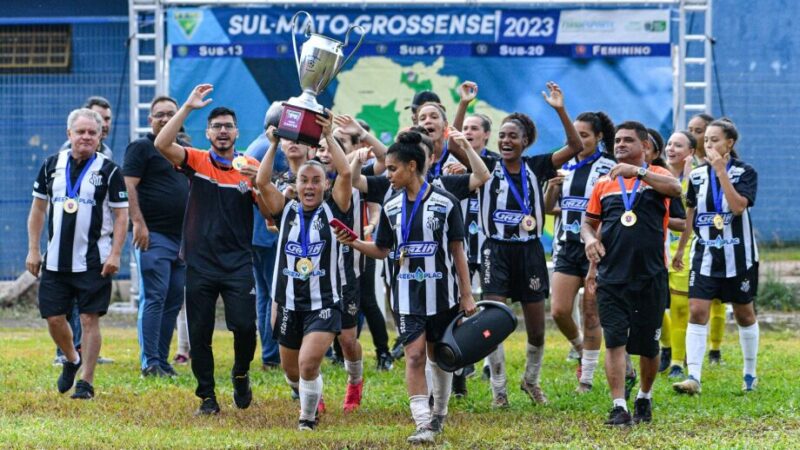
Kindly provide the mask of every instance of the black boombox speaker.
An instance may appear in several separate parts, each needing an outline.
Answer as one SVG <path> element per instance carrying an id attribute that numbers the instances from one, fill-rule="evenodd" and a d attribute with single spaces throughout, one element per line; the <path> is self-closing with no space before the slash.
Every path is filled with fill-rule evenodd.
<path id="1" fill-rule="evenodd" d="M 517 318 L 510 308 L 502 303 L 494 301 L 481 301 L 476 304 L 479 310 L 472 317 L 465 318 L 463 311 L 449 324 L 441 340 L 434 345 L 434 352 L 438 366 L 448 372 L 453 372 L 465 366 L 479 361 L 487 356 L 515 330 L 518 322 Z"/>

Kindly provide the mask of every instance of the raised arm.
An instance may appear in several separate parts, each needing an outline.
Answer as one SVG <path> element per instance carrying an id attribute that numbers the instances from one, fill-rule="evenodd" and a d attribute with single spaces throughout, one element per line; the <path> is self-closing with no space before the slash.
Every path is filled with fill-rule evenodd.
<path id="1" fill-rule="evenodd" d="M 478 89 L 478 85 L 471 81 L 465 81 L 459 86 L 458 90 L 459 98 L 460 96 L 459 102 L 453 122 L 453 127 L 460 131 L 463 129 L 463 123 L 466 117 L 467 110 L 471 102 L 477 97 Z"/>
<path id="2" fill-rule="evenodd" d="M 450 137 L 456 146 L 459 146 L 468 159 L 469 165 L 472 170 L 469 181 L 469 191 L 471 192 L 479 188 L 491 179 L 491 175 L 484 162 L 478 154 L 472 147 L 461 132 L 453 128 L 450 131 Z"/>
<path id="3" fill-rule="evenodd" d="M 352 181 L 351 170 L 346 158 L 344 152 L 332 134 L 333 114 L 330 110 L 326 110 L 328 117 L 320 115 L 316 117 L 317 124 L 322 125 L 322 131 L 330 153 L 332 162 L 337 174 L 332 191 L 332 197 L 341 211 L 349 211 L 352 199 Z"/>
<path id="4" fill-rule="evenodd" d="M 352 187 L 365 194 L 368 190 L 367 178 L 361 172 L 363 161 L 366 156 L 363 154 L 368 153 L 368 149 L 364 148 L 355 151 L 355 156 L 351 159 L 350 166 L 352 183 Z"/>
<path id="5" fill-rule="evenodd" d="M 169 161 L 174 165 L 177 166 L 183 163 L 186 157 L 186 150 L 175 142 L 177 135 L 191 111 L 202 108 L 210 103 L 212 99 L 202 99 L 207 95 L 214 90 L 212 84 L 200 84 L 194 88 L 192 92 L 185 102 L 178 111 L 176 115 L 171 118 L 158 134 L 154 142 L 156 149 Z"/>
<path id="6" fill-rule="evenodd" d="M 558 216 L 561 213 L 560 206 L 558 201 L 561 195 L 564 176 L 560 174 L 559 175 L 549 180 L 544 196 L 544 203 L 545 213 Z"/>
<path id="7" fill-rule="evenodd" d="M 274 162 L 277 151 L 278 143 L 278 139 L 274 134 L 275 128 L 271 125 L 266 132 L 270 145 L 259 167 L 255 182 L 263 204 L 263 209 L 262 213 L 266 212 L 268 216 L 274 216 L 284 209 L 286 198 L 275 186 L 271 181 Z"/>
<path id="8" fill-rule="evenodd" d="M 579 135 L 572 122 L 565 108 L 564 97 L 560 87 L 556 83 L 551 81 L 546 84 L 549 94 L 543 91 L 542 94 L 545 100 L 557 113 L 564 129 L 566 137 L 566 146 L 559 150 L 553 153 L 552 158 L 553 167 L 560 167 L 565 163 L 583 151 L 583 145 Z"/>
<path id="9" fill-rule="evenodd" d="M 749 204 L 749 200 L 737 192 L 731 181 L 727 173 L 727 164 L 730 154 L 723 158 L 715 149 L 708 149 L 706 153 L 706 160 L 715 172 L 718 179 L 724 195 L 730 209 L 733 214 L 737 216 L 741 215 L 745 211 Z"/>
<path id="10" fill-rule="evenodd" d="M 356 119 L 348 115 L 341 115 L 334 117 L 334 124 L 338 127 L 345 133 L 353 136 L 357 136 L 361 142 L 371 148 L 372 153 L 376 160 L 375 169 L 376 174 L 382 173 L 384 169 L 384 163 L 387 147 L 376 137 L 363 128 Z"/>

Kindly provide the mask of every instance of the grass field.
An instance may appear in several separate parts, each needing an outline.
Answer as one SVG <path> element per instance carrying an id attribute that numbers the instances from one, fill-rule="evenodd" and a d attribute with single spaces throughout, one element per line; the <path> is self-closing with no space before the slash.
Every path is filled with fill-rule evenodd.
<path id="1" fill-rule="evenodd" d="M 97 396 L 93 401 L 78 401 L 57 393 L 55 382 L 61 369 L 51 366 L 53 347 L 43 322 L 39 328 L 0 328 L 0 447 L 115 448 L 402 448 L 412 427 L 400 363 L 389 373 L 375 373 L 373 355 L 368 351 L 364 402 L 360 411 L 345 416 L 341 411 L 345 379 L 344 371 L 325 362 L 323 369 L 327 410 L 316 432 L 296 432 L 298 403 L 291 400 L 281 372 L 252 370 L 255 399 L 249 410 L 236 410 L 232 405 L 229 369 L 232 363 L 232 341 L 229 333 L 217 331 L 214 346 L 217 359 L 217 393 L 223 409 L 219 417 L 192 417 L 199 400 L 193 396 L 194 380 L 188 367 L 178 367 L 181 376 L 174 380 L 140 379 L 135 328 L 111 328 L 104 330 L 103 356 L 115 358 L 116 364 L 99 366 L 95 385 Z M 524 359 L 524 335 L 518 331 L 508 340 L 510 410 L 492 411 L 488 384 L 477 376 L 470 379 L 468 399 L 452 399 L 446 430 L 437 442 L 445 448 L 530 448 L 548 446 L 572 448 L 598 447 L 663 448 L 689 447 L 716 448 L 800 448 L 800 338 L 798 331 L 768 332 L 762 334 L 758 391 L 745 395 L 741 391 L 741 361 L 737 333 L 727 333 L 723 349 L 725 365 L 705 368 L 703 395 L 691 398 L 673 395 L 668 380 L 661 376 L 655 386 L 653 424 L 622 430 L 602 426 L 610 404 L 602 368 L 598 369 L 594 391 L 578 398 L 575 394 L 574 362 L 566 362 L 567 344 L 557 331 L 549 329 L 542 384 L 552 403 L 546 406 L 534 406 L 517 387 Z M 363 347 L 371 349 L 369 336 L 362 336 Z"/>

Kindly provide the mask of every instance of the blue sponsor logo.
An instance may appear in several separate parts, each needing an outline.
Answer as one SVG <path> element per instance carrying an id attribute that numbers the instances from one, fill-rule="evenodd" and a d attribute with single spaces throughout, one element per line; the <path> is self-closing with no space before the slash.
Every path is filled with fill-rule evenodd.
<path id="1" fill-rule="evenodd" d="M 479 211 L 479 203 L 478 199 L 470 199 L 469 202 L 469 212 L 474 213 L 478 213 Z"/>
<path id="2" fill-rule="evenodd" d="M 322 269 L 313 270 L 309 275 L 305 276 L 298 272 L 287 268 L 284 268 L 282 272 L 285 276 L 293 278 L 301 279 L 302 280 L 306 280 L 311 277 L 324 277 L 326 274 L 326 270 Z"/>
<path id="3" fill-rule="evenodd" d="M 96 201 L 92 198 L 86 198 L 79 197 L 77 200 L 79 204 L 82 204 L 94 206 L 96 205 Z M 65 196 L 59 196 L 53 198 L 53 203 L 62 203 L 69 199 L 69 197 Z"/>
<path id="4" fill-rule="evenodd" d="M 398 280 L 413 280 L 418 282 L 422 282 L 429 279 L 441 279 L 443 276 L 441 272 L 424 272 L 421 268 L 417 268 L 416 272 L 410 273 L 402 273 L 397 276 Z"/>
<path id="5" fill-rule="evenodd" d="M 588 199 L 581 197 L 564 197 L 561 201 L 561 210 L 576 211 L 582 212 L 585 211 L 588 204 Z"/>
<path id="6" fill-rule="evenodd" d="M 475 221 L 471 222 L 468 228 L 469 233 L 473 235 L 478 234 L 480 230 L 479 227 L 479 226 Z"/>
<path id="7" fill-rule="evenodd" d="M 427 206 L 427 211 L 431 211 L 432 212 L 446 214 L 447 212 L 447 207 L 443 205 L 436 204 L 432 204 Z"/>
<path id="8" fill-rule="evenodd" d="M 568 232 L 576 234 L 580 234 L 580 231 L 581 227 L 580 223 L 576 220 L 569 224 L 565 224 L 563 227 L 566 232 Z"/>
<path id="9" fill-rule="evenodd" d="M 716 212 L 712 213 L 701 213 L 697 215 L 695 222 L 698 227 L 709 227 L 714 226 L 713 219 L 717 214 Z M 733 218 L 733 213 L 722 213 L 725 225 L 729 225 Z"/>
<path id="10" fill-rule="evenodd" d="M 312 257 L 321 255 L 327 241 L 323 240 L 318 242 L 314 242 L 310 244 L 308 250 L 308 254 L 304 256 L 302 252 L 302 248 L 301 244 L 295 241 L 288 241 L 285 246 L 285 250 L 286 254 L 296 257 Z"/>
<path id="11" fill-rule="evenodd" d="M 521 221 L 524 215 L 521 211 L 505 210 L 496 210 L 492 215 L 494 222 L 498 224 L 509 225 L 518 225 Z"/>
<path id="12" fill-rule="evenodd" d="M 438 248 L 438 243 L 434 242 L 426 241 L 420 242 L 410 242 L 402 245 L 398 250 L 405 249 L 406 253 L 406 257 L 424 257 L 433 256 L 436 252 Z"/>
<path id="13" fill-rule="evenodd" d="M 700 239 L 698 240 L 700 244 L 708 247 L 720 249 L 725 246 L 732 245 L 740 245 L 740 238 L 724 239 L 720 236 L 717 236 L 717 238 L 713 240 L 708 240 Z"/>

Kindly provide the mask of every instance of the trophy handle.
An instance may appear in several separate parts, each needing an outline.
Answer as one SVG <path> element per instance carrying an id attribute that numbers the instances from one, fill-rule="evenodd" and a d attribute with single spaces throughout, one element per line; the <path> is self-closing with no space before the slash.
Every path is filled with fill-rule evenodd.
<path id="1" fill-rule="evenodd" d="M 311 15 L 307 12 L 302 10 L 295 13 L 291 20 L 292 26 L 292 40 L 293 48 L 298 75 L 299 77 L 300 69 L 300 63 L 299 56 L 296 43 L 296 39 L 298 20 L 299 16 L 304 14 L 308 19 L 308 25 L 304 31 L 305 36 L 308 37 L 310 33 L 314 33 L 313 23 L 313 19 Z"/>
<path id="2" fill-rule="evenodd" d="M 342 63 L 334 74 L 332 78 L 337 76 L 342 69 L 349 61 L 361 45 L 365 36 L 365 32 L 364 28 L 358 25 L 351 25 L 345 35 L 345 39 L 344 43 L 342 47 L 346 47 L 348 45 L 350 32 L 354 30 L 354 29 L 358 29 L 360 36 L 359 40 L 355 47 L 348 56 L 343 63 Z"/>

